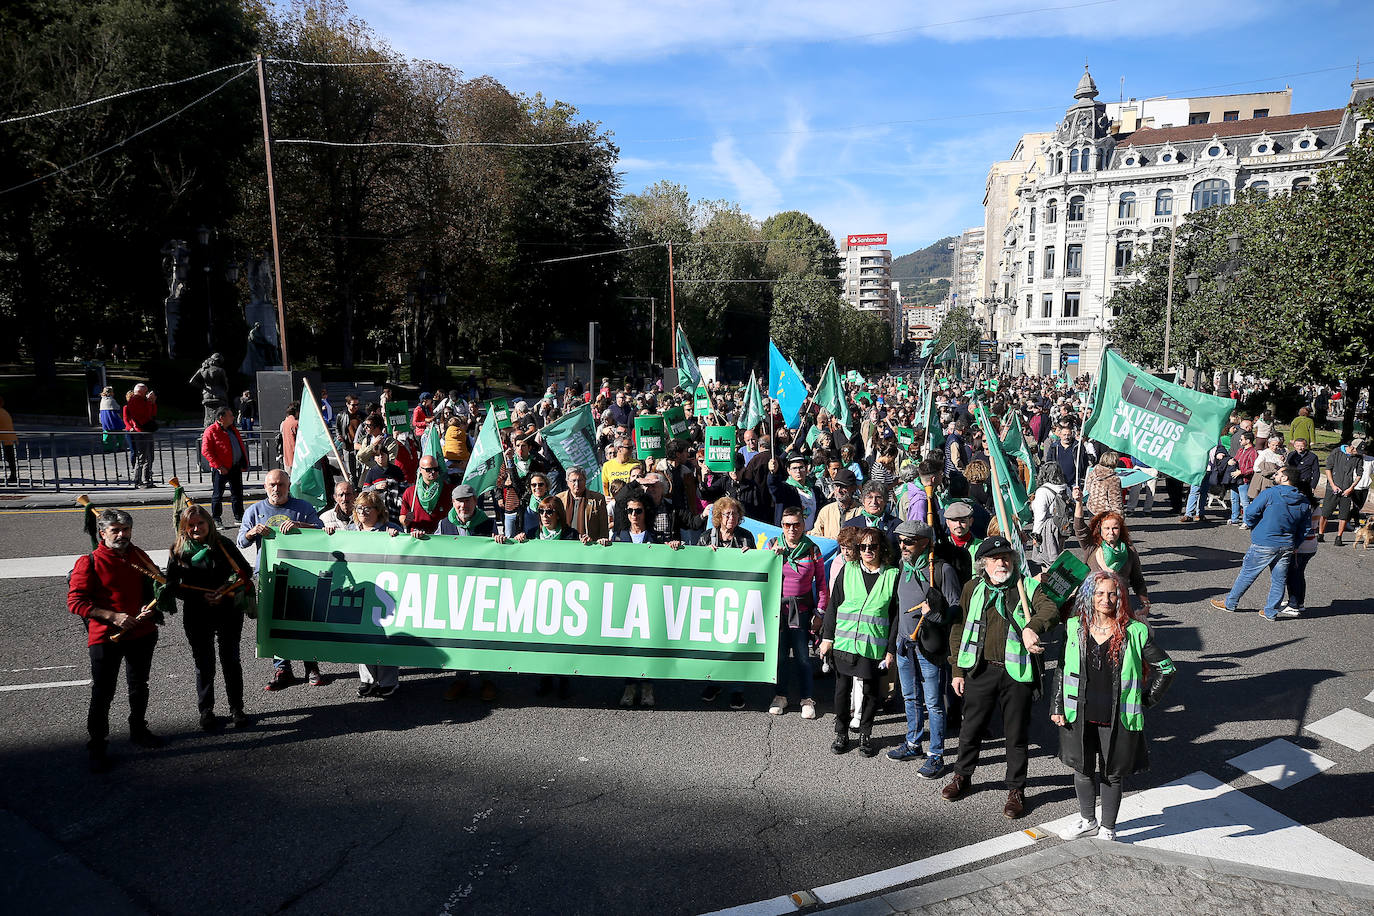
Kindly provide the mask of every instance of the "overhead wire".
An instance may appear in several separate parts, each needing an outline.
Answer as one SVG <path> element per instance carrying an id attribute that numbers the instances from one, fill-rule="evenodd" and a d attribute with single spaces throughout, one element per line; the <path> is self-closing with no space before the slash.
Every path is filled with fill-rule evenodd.
<path id="1" fill-rule="evenodd" d="M 79 103 L 24 115 L 19 115 L 0 119 L 0 125 L 8 124 L 82 109 L 99 104 L 135 95 L 143 92 L 177 86 L 238 67 L 255 64 L 254 59 L 225 65 L 194 75 L 174 80 L 134 88 Z"/>
<path id="2" fill-rule="evenodd" d="M 208 99 L 242 77 L 253 71 L 255 68 L 251 63 L 241 71 L 208 92 L 169 115 L 104 148 L 81 159 L 40 176 L 10 187 L 0 190 L 1 196 L 47 180 L 121 147 L 135 139 L 178 117 L 185 112 Z"/>

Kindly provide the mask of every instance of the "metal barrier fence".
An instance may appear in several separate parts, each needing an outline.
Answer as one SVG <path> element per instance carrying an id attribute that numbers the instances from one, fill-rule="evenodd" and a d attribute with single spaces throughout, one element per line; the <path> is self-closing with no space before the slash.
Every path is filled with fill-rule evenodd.
<path id="1" fill-rule="evenodd" d="M 134 456 L 128 434 L 120 433 L 107 436 L 98 431 L 77 430 L 56 432 L 19 432 L 17 445 L 4 447 L 4 467 L 0 471 L 0 493 L 35 491 L 59 492 L 65 489 L 129 488 L 134 484 Z M 200 454 L 200 431 L 192 429 L 167 429 L 145 435 L 152 439 L 152 480 L 160 485 L 175 475 L 184 484 L 211 484 L 211 471 Z M 243 475 L 245 485 L 258 482 L 264 477 L 262 433 L 255 431 L 239 431 L 247 451 L 248 466 Z M 269 437 L 269 448 L 273 447 L 275 437 Z"/>

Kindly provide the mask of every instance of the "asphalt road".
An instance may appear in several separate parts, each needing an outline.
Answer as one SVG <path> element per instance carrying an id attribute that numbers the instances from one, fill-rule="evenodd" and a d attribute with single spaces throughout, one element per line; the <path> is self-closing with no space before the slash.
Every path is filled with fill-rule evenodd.
<path id="1" fill-rule="evenodd" d="M 1070 775 L 1054 756 L 1054 735 L 1043 700 L 1034 723 L 1028 818 L 1014 826 L 1002 817 L 1001 743 L 988 743 L 972 796 L 952 806 L 908 764 L 830 753 L 829 679 L 820 681 L 821 720 L 767 716 L 768 686 L 751 687 L 744 712 L 699 701 L 699 685 L 659 683 L 657 710 L 620 710 L 618 681 L 581 679 L 570 701 L 537 699 L 532 678 L 502 677 L 498 702 L 442 701 L 447 672 L 407 671 L 394 698 L 360 701 L 353 668 L 326 664 L 327 686 L 263 693 L 270 663 L 254 658 L 250 631 L 243 640 L 252 729 L 205 736 L 197 727 L 192 663 L 178 619 L 162 630 L 153 673 L 150 725 L 171 740 L 161 751 L 139 751 L 125 740 L 126 700 L 119 696 L 111 716 L 117 768 L 99 778 L 85 772 L 84 721 L 88 690 L 78 686 L 1 692 L 0 858 L 6 899 L 50 912 L 255 913 L 699 913 L 873 872 L 1065 816 L 1075 810 Z M 1360 709 L 1373 688 L 1371 553 L 1323 545 L 1309 570 L 1309 616 L 1272 624 L 1255 615 L 1265 578 L 1235 615 L 1213 611 L 1205 602 L 1230 586 L 1248 535 L 1226 526 L 1181 527 L 1163 511 L 1133 523 L 1153 595 L 1159 641 L 1181 668 L 1172 692 L 1150 718 L 1152 768 L 1127 789 L 1156 786 L 1201 769 L 1363 855 L 1374 857 L 1374 748 L 1360 753 L 1301 731 L 1303 726 L 1346 706 Z M 89 673 L 82 629 L 66 611 L 64 578 L 19 578 L 0 583 L 7 620 L 0 649 L 0 686 L 85 679 Z M 75 513 L 0 514 L 0 558 L 74 554 L 88 547 Z M 1287 790 L 1272 789 L 1224 763 L 1227 759 L 1278 736 L 1317 751 L 1338 765 Z M 166 509 L 136 510 L 136 543 L 163 548 L 170 539 Z M 886 749 L 902 740 L 901 714 L 880 716 L 875 733 Z"/>

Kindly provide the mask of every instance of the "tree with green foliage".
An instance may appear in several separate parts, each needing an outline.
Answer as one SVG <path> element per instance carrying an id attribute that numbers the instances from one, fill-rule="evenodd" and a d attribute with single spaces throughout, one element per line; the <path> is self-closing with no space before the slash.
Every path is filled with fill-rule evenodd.
<path id="1" fill-rule="evenodd" d="M 806 372 L 814 371 L 835 353 L 839 341 L 841 309 L 846 308 L 838 293 L 839 258 L 837 246 L 830 232 L 806 214 L 796 211 L 786 211 L 767 218 L 759 228 L 765 243 L 764 267 L 773 282 L 769 334 L 783 352 L 794 356 Z"/>

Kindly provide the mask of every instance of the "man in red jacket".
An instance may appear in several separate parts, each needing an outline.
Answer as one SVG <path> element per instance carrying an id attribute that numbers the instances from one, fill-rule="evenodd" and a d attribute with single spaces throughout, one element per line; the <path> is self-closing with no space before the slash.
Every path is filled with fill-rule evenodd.
<path id="1" fill-rule="evenodd" d="M 207 427 L 202 436 L 201 452 L 212 471 L 212 484 L 211 513 L 217 526 L 225 527 L 221 515 L 224 489 L 227 482 L 231 495 L 231 507 L 234 518 L 232 526 L 237 528 L 243 515 L 243 486 L 242 473 L 248 462 L 247 452 L 235 422 L 235 412 L 233 408 L 226 406 L 220 409 L 214 422 Z"/>
<path id="2" fill-rule="evenodd" d="M 135 745 L 146 748 L 162 747 L 163 739 L 149 731 L 145 717 L 149 698 L 149 676 L 158 632 L 151 616 L 139 616 L 153 595 L 153 581 L 147 573 L 158 570 L 146 553 L 131 544 L 132 518 L 127 512 L 105 508 L 96 519 L 100 543 L 90 554 L 79 557 L 69 579 L 68 611 L 85 619 L 91 668 L 92 690 L 87 724 L 90 765 L 93 773 L 108 770 L 107 740 L 109 729 L 109 709 L 114 698 L 121 661 L 125 663 L 128 688 L 130 739 Z"/>
<path id="3" fill-rule="evenodd" d="M 401 500 L 400 525 L 412 534 L 421 533 L 434 535 L 440 521 L 446 517 L 452 505 L 451 495 L 442 476 L 442 471 L 435 456 L 426 454 L 419 462 L 419 474 L 416 483 L 405 490 Z"/>
<path id="4" fill-rule="evenodd" d="M 135 458 L 134 475 L 134 488 L 153 487 L 152 468 L 154 453 L 153 433 L 156 429 L 157 397 L 144 383 L 138 383 L 128 398 L 123 411 L 123 417 Z"/>

